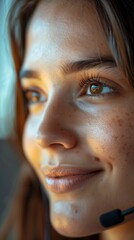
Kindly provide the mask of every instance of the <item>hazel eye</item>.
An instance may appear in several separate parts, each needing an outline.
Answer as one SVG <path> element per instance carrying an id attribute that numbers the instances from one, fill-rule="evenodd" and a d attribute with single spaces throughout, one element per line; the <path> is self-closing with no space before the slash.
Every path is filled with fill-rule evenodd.
<path id="1" fill-rule="evenodd" d="M 109 94 L 114 92 L 114 88 L 109 86 L 108 85 L 104 83 L 99 81 L 100 80 L 95 80 L 87 79 L 85 83 L 83 82 L 82 91 L 81 89 L 80 95 L 92 96 L 97 97 L 97 96 L 100 97 L 98 96 Z"/>
<path id="2" fill-rule="evenodd" d="M 104 87 L 102 83 L 96 82 L 92 83 L 90 83 L 87 89 L 87 93 L 88 95 L 91 94 L 98 94 L 102 93 L 103 87 Z"/>
<path id="3" fill-rule="evenodd" d="M 46 100 L 45 96 L 41 93 L 39 91 L 30 89 L 31 90 L 25 90 L 24 92 L 24 96 L 28 104 L 36 104 L 41 103 L 46 101 Z"/>

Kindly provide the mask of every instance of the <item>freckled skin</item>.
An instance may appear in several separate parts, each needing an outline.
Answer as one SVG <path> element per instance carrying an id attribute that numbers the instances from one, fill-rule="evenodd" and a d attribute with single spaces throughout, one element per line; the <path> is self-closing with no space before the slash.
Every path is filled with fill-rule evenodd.
<path id="1" fill-rule="evenodd" d="M 42 162 L 48 166 L 67 165 L 73 167 L 85 168 L 89 169 L 94 168 L 99 168 L 103 170 L 101 174 L 85 184 L 82 188 L 63 194 L 57 194 L 50 191 L 46 190 L 50 203 L 50 211 L 51 221 L 55 229 L 60 233 L 67 236 L 77 237 L 86 236 L 103 231 L 103 227 L 99 224 L 99 216 L 104 212 L 110 211 L 115 208 L 125 209 L 132 206 L 134 202 L 134 193 L 133 189 L 134 177 L 134 149 L 133 145 L 134 141 L 134 110 L 133 106 L 134 98 L 134 91 L 118 68 L 110 71 L 111 72 L 101 70 L 101 74 L 102 78 L 107 78 L 120 86 L 121 90 L 114 95 L 109 95 L 102 97 L 97 97 L 83 96 L 80 100 L 77 96 L 80 78 L 81 73 L 73 73 L 68 76 L 62 73 L 60 68 L 61 64 L 76 60 L 77 61 L 95 55 L 111 54 L 107 41 L 93 6 L 85 2 L 84 6 L 80 0 L 72 2 L 64 0 L 51 1 L 42 1 L 37 8 L 32 18 L 27 31 L 25 56 L 23 64 L 23 69 L 33 69 L 39 72 L 41 77 L 41 81 L 22 79 L 22 83 L 25 87 L 36 86 L 40 87 L 47 95 L 47 100 L 45 104 L 40 106 L 31 107 L 30 112 L 25 125 L 23 137 L 23 149 L 28 160 L 35 170 L 45 189 L 45 183 L 44 178 L 40 169 Z M 126 220 L 132 220 L 134 215 L 130 215 Z M 70 210 L 65 212 L 65 205 Z M 125 237 L 125 233 L 122 227 L 122 231 Z M 111 228 L 110 233 L 114 230 Z"/>

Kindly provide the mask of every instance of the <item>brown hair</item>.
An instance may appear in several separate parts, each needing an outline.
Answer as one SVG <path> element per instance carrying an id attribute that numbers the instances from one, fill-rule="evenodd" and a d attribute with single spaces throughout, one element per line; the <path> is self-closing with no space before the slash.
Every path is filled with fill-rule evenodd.
<path id="1" fill-rule="evenodd" d="M 118 1 L 112 0 L 92 0 L 93 4 L 94 3 L 99 16 L 100 21 L 103 27 L 109 43 L 111 49 L 117 65 L 118 65 L 127 77 L 131 85 L 134 86 L 133 75 L 134 77 L 134 13 L 134 4 L 133 0 L 122 0 Z M 23 174 L 22 181 L 20 188 L 20 192 L 17 198 L 18 210 L 18 216 L 17 214 L 13 217 L 16 218 L 16 222 L 20 218 L 18 227 L 19 231 L 17 239 L 19 240 L 23 239 L 27 240 L 38 239 L 43 240 L 45 221 L 45 209 L 40 188 L 40 184 L 36 176 L 30 168 L 27 175 Z M 17 92 L 16 99 L 17 97 L 16 105 L 17 103 L 16 110 L 16 127 L 20 144 L 22 139 L 23 127 L 27 116 L 27 112 L 22 94 L 20 88 L 19 80 L 18 78 L 21 65 L 23 60 L 25 47 L 25 39 L 26 29 L 30 19 L 40 0 L 15 0 L 10 11 L 9 18 L 9 24 L 11 44 L 12 53 L 14 61 L 17 78 Z M 62 239 L 68 239 L 54 233 L 52 239 Z M 36 217 L 36 222 L 32 223 L 33 215 L 37 213 L 39 213 Z M 21 213 L 19 216 L 19 212 L 21 208 Z M 35 228 L 34 226 L 38 226 Z M 36 236 L 35 238 L 32 236 Z"/>

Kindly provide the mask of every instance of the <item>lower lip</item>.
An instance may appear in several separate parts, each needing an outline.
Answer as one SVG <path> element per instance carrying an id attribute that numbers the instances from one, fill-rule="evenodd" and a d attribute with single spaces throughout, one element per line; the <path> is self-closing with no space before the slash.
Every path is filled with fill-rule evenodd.
<path id="1" fill-rule="evenodd" d="M 46 189 L 47 189 L 55 193 L 64 193 L 69 192 L 81 187 L 83 185 L 92 178 L 100 173 L 100 171 L 98 171 L 91 173 L 82 175 L 78 175 L 68 176 L 56 178 L 46 177 Z"/>

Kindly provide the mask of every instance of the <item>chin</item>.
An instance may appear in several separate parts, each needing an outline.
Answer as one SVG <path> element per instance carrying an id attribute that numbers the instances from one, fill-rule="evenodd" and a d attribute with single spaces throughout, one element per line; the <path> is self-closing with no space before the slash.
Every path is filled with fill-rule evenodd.
<path id="1" fill-rule="evenodd" d="M 55 230 L 60 234 L 67 237 L 75 237 L 73 238 L 84 237 L 89 236 L 100 232 L 105 229 L 101 226 L 99 219 L 100 213 L 99 209 L 96 208 L 96 204 L 89 204 L 89 201 L 82 198 L 77 199 L 72 197 L 72 194 L 71 197 L 66 196 L 66 201 L 63 199 L 56 196 L 57 197 L 50 198 L 50 217 L 51 223 Z"/>
<path id="2" fill-rule="evenodd" d="M 67 237 L 72 237 L 76 238 L 81 237 L 85 237 L 99 233 L 102 230 L 99 224 L 97 223 L 95 224 L 93 220 L 92 222 L 92 218 L 90 221 L 77 220 L 77 221 L 73 219 L 68 219 L 64 217 L 55 216 L 51 217 L 51 223 L 53 227 L 59 234 L 64 236 Z"/>

